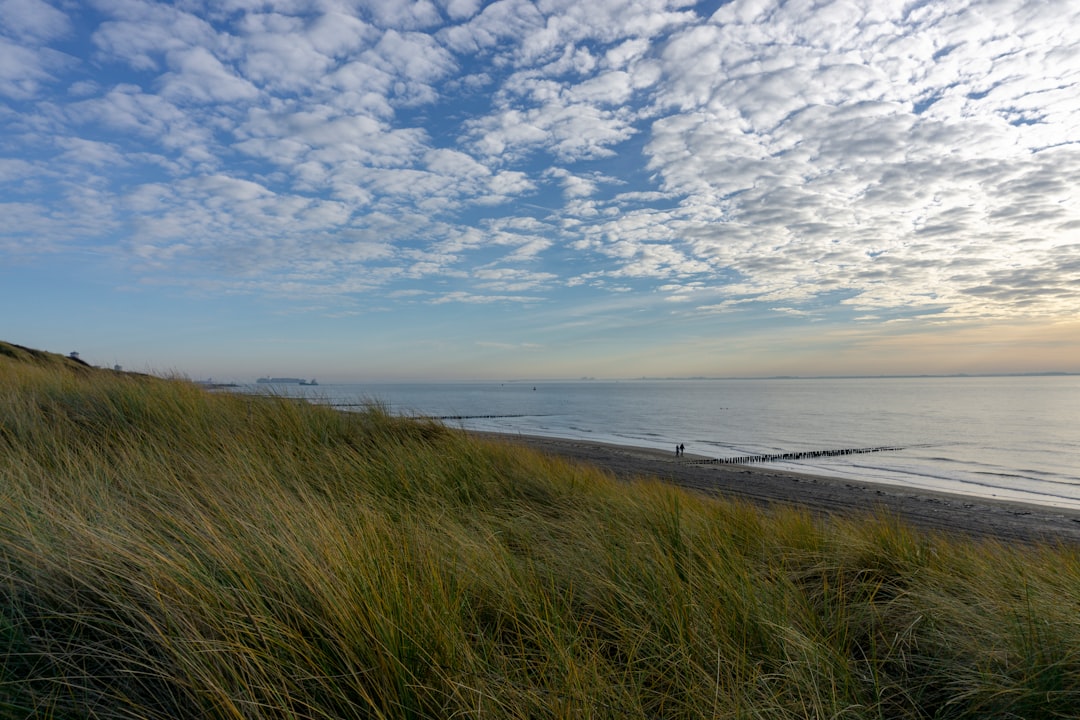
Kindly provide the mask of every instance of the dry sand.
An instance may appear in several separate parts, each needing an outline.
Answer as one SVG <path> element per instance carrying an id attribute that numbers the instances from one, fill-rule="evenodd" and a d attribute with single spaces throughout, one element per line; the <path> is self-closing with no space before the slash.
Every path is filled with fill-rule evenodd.
<path id="1" fill-rule="evenodd" d="M 597 466 L 624 480 L 651 476 L 699 492 L 746 500 L 765 507 L 783 505 L 800 506 L 824 515 L 849 516 L 878 512 L 897 516 L 919 528 L 936 532 L 1011 541 L 1080 545 L 1080 511 L 936 492 L 893 485 L 794 473 L 770 469 L 768 465 L 705 465 L 692 462 L 706 458 L 690 455 L 678 458 L 671 452 L 578 440 L 491 433 L 471 433 L 489 439 L 520 444 L 551 454 Z"/>

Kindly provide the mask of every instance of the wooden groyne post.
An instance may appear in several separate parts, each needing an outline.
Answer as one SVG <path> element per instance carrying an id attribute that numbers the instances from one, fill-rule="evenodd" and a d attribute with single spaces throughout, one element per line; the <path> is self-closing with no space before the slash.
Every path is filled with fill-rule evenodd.
<path id="1" fill-rule="evenodd" d="M 746 464 L 807 459 L 879 452 L 896 451 L 906 449 L 899 446 L 879 446 L 875 447 L 805 451 L 771 454 L 750 455 L 724 458 L 715 458 L 684 461 L 688 464 Z"/>

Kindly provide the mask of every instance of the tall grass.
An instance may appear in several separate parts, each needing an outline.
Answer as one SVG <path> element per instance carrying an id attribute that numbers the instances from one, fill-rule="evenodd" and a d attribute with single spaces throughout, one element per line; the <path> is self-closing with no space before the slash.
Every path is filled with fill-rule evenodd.
<path id="1" fill-rule="evenodd" d="M 429 421 L 395 418 L 378 408 L 349 414 L 283 399 L 209 393 L 188 382 L 90 370 L 60 358 L 0 344 L 0 709 L 2 717 L 189 718 L 1052 718 L 1076 716 L 1080 701 L 1080 554 L 1072 547 L 1017 547 L 923 535 L 887 517 L 828 521 L 794 509 L 766 513 L 739 503 L 708 500 L 653 481 L 620 484 L 597 471 L 538 455 L 510 444 L 486 443 Z"/>

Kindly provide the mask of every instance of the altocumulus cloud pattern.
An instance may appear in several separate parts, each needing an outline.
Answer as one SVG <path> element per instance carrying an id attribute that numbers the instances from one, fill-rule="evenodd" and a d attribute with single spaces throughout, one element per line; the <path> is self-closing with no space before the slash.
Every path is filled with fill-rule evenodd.
<path id="1" fill-rule="evenodd" d="M 879 325 L 904 321 L 962 324 L 1076 317 L 1080 296 L 1080 4 L 1069 0 L 839 0 L 691 2 L 656 0 L 440 0 L 433 2 L 322 0 L 214 1 L 93 0 L 86 3 L 0 0 L 0 258 L 31 264 L 46 258 L 89 256 L 131 282 L 203 293 L 293 298 L 316 312 L 357 312 L 419 306 L 628 307 L 656 317 L 706 318 L 734 313 Z"/>

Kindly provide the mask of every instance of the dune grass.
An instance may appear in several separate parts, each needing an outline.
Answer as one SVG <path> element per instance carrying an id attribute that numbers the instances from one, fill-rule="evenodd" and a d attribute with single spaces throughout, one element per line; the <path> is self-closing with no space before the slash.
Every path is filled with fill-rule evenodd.
<path id="1" fill-rule="evenodd" d="M 827 521 L 794 509 L 766 513 L 743 504 L 706 499 L 647 479 L 631 484 L 508 444 L 485 442 L 428 420 L 393 418 L 378 407 L 350 414 L 279 398 L 210 393 L 188 382 L 90 369 L 65 359 L 0 342 L 0 717 L 208 718 L 1074 718 L 1080 705 L 1080 555 L 1075 547 L 1017 547 L 923 535 L 887 517 Z"/>

